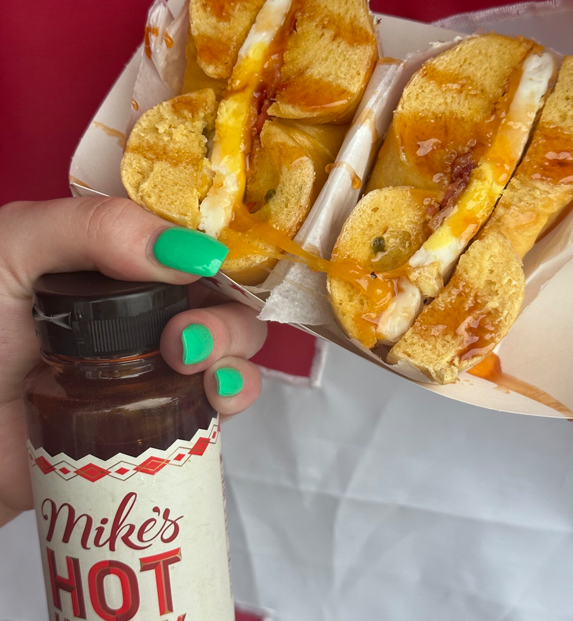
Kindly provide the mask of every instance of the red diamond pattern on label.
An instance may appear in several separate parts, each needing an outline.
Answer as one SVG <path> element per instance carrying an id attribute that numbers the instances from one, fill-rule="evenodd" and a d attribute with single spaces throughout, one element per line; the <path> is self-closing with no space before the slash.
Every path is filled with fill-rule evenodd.
<path id="1" fill-rule="evenodd" d="M 111 473 L 109 471 L 100 467 L 93 463 L 89 463 L 76 471 L 76 474 L 92 482 L 97 481 Z"/>
<path id="2" fill-rule="evenodd" d="M 163 467 L 169 463 L 169 459 L 162 459 L 158 457 L 154 457 L 152 456 L 146 460 L 141 464 L 135 467 L 136 471 L 152 475 L 160 471 Z"/>
<path id="3" fill-rule="evenodd" d="M 36 464 L 44 474 L 47 474 L 54 471 L 57 468 L 48 462 L 48 461 L 45 457 L 41 456 L 35 459 L 36 463 Z"/>
<path id="4" fill-rule="evenodd" d="M 204 455 L 209 445 L 217 443 L 220 430 L 219 425 L 214 421 L 207 430 L 198 430 L 196 434 L 192 440 L 179 440 L 166 450 L 153 449 L 156 454 L 151 456 L 119 461 L 114 458 L 96 463 L 92 461 L 82 465 L 83 459 L 79 462 L 71 459 L 58 461 L 49 454 L 37 454 L 45 451 L 41 448 L 36 451 L 28 439 L 28 454 L 33 466 L 38 465 L 38 471 L 46 475 L 53 472 L 66 481 L 71 480 L 79 476 L 86 480 L 96 483 L 107 476 L 111 476 L 117 480 L 126 481 L 138 473 L 142 474 L 153 475 L 160 471 L 167 465 L 174 466 L 178 468 L 184 466 L 193 456 L 198 457 Z M 144 459 L 143 463 L 137 464 L 137 459 Z M 90 456 L 88 458 L 97 459 Z"/>
<path id="5" fill-rule="evenodd" d="M 203 455 L 208 446 L 209 446 L 210 442 L 209 438 L 200 438 L 189 452 L 189 454 L 194 455 L 199 455 L 199 456 Z"/>

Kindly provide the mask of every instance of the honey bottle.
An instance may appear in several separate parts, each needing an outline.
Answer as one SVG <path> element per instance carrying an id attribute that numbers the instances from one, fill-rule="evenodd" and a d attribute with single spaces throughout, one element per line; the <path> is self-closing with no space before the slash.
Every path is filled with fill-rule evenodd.
<path id="1" fill-rule="evenodd" d="M 136 283 L 115 281 L 95 272 L 44 275 L 35 285 L 34 314 L 42 361 L 26 376 L 24 391 L 28 429 L 28 449 L 47 595 L 50 621 L 131 621 L 231 621 L 234 617 L 229 567 L 218 416 L 205 397 L 202 375 L 182 376 L 169 367 L 159 353 L 160 334 L 170 318 L 189 307 L 187 287 L 155 283 Z"/>

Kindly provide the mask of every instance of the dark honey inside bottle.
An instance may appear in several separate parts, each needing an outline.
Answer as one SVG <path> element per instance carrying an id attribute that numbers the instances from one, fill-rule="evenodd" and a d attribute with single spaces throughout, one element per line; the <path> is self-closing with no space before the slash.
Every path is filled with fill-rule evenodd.
<path id="1" fill-rule="evenodd" d="M 105 460 L 119 453 L 137 457 L 149 448 L 166 449 L 177 440 L 191 440 L 199 429 L 207 429 L 216 414 L 206 399 L 202 374 L 183 376 L 172 370 L 163 360 L 158 350 L 161 331 L 171 317 L 189 307 L 187 287 L 153 283 L 130 283 L 115 281 L 94 272 L 46 275 L 36 283 L 34 306 L 37 331 L 41 345 L 43 362 L 28 375 L 25 386 L 29 438 L 34 448 L 42 447 L 51 455 L 64 453 L 76 460 L 90 454 Z"/>

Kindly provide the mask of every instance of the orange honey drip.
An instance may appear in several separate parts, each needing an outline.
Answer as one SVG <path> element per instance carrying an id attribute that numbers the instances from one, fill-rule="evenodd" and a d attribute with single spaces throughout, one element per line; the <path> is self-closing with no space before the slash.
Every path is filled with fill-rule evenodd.
<path id="1" fill-rule="evenodd" d="M 461 335 L 464 339 L 465 344 L 463 349 L 459 352 L 459 358 L 463 361 L 470 360 L 475 357 L 489 353 L 493 349 L 498 331 L 499 316 L 485 310 L 485 305 L 481 304 L 476 300 L 472 300 L 470 304 L 466 305 L 464 309 L 465 316 L 460 324 L 456 329 L 456 334 Z"/>
<path id="2" fill-rule="evenodd" d="M 90 189 L 94 189 L 89 186 L 89 185 L 78 178 L 72 175 L 69 175 L 69 181 L 76 184 L 84 187 Z"/>
<path id="3" fill-rule="evenodd" d="M 224 21 L 229 21 L 235 11 L 236 5 L 240 3 L 240 0 L 201 0 L 201 8 L 208 11 L 208 12 L 219 20 Z"/>
<path id="4" fill-rule="evenodd" d="M 520 167 L 519 172 L 534 179 L 557 184 L 569 185 L 573 184 L 573 135 L 557 127 L 540 125 Z M 538 242 L 548 235 L 564 221 L 573 209 L 573 202 L 570 202 L 559 214 L 546 230 L 542 232 L 536 241 Z"/>
<path id="5" fill-rule="evenodd" d="M 144 47 L 146 56 L 150 59 L 152 55 L 151 50 L 150 36 L 158 36 L 159 32 L 158 27 L 154 27 L 146 26 L 144 32 Z"/>
<path id="6" fill-rule="evenodd" d="M 165 32 L 163 36 L 164 41 L 167 48 L 172 48 L 174 44 L 174 41 L 170 35 L 166 32 Z"/>
<path id="7" fill-rule="evenodd" d="M 342 161 L 331 163 L 325 167 L 325 171 L 328 175 L 334 168 L 344 168 L 349 174 L 351 178 L 352 187 L 356 190 L 361 188 L 362 184 L 362 181 L 352 166 L 346 162 Z"/>
<path id="8" fill-rule="evenodd" d="M 398 65 L 403 64 L 404 61 L 402 60 L 390 57 L 379 57 L 377 61 L 376 65 L 394 65 L 394 64 Z"/>
<path id="9" fill-rule="evenodd" d="M 379 137 L 378 131 L 376 125 L 376 116 L 374 112 L 371 108 L 365 108 L 360 115 L 357 121 L 358 125 L 364 125 L 368 127 L 372 135 L 373 142 L 377 141 Z"/>
<path id="10" fill-rule="evenodd" d="M 301 74 L 286 82 L 282 82 L 279 87 L 282 103 L 296 105 L 306 110 L 313 111 L 325 109 L 334 109 L 346 107 L 352 100 L 353 95 L 351 91 L 340 85 L 334 84 L 332 81 L 311 76 L 307 74 Z"/>
<path id="11" fill-rule="evenodd" d="M 334 114 L 345 109 L 353 100 L 354 94 L 345 87 L 330 80 L 315 76 L 305 71 L 300 71 L 291 76 L 282 80 L 278 88 L 281 103 L 295 105 L 309 111 L 318 111 L 328 109 Z M 375 42 L 375 37 L 371 30 L 360 25 L 346 16 L 341 15 L 336 17 L 322 16 L 322 27 L 333 40 L 343 41 L 351 47 L 356 47 L 369 45 Z M 299 2 L 299 6 L 304 8 L 305 13 L 312 14 L 313 10 L 311 2 Z M 369 73 L 373 70 L 376 60 L 373 56 Z"/>
<path id="12" fill-rule="evenodd" d="M 120 147 L 123 149 L 125 145 L 126 139 L 126 134 L 116 129 L 110 127 L 98 121 L 94 121 L 93 125 L 102 129 L 108 136 L 116 138 Z"/>
<path id="13" fill-rule="evenodd" d="M 220 36 L 215 36 L 205 33 L 197 33 L 197 35 L 193 37 L 193 43 L 196 48 L 198 56 L 204 62 L 210 64 L 215 64 L 226 58 L 229 53 L 230 45 L 229 41 L 220 39 Z"/>
<path id="14" fill-rule="evenodd" d="M 460 344 L 455 356 L 464 361 L 490 353 L 494 349 L 499 331 L 499 325 L 500 317 L 494 309 L 488 309 L 487 301 L 475 294 L 473 289 L 463 280 L 454 275 L 446 295 L 435 299 L 424 311 L 423 318 L 418 327 L 428 339 L 439 336 Z"/>
<path id="15" fill-rule="evenodd" d="M 131 104 L 134 110 L 139 110 L 139 106 L 138 102 L 134 99 L 132 99 Z"/>
<path id="16" fill-rule="evenodd" d="M 520 172 L 533 178 L 558 184 L 573 184 L 573 136 L 557 127 L 546 127 L 540 126 L 535 134 L 535 138 L 528 150 L 520 168 Z"/>
<path id="17" fill-rule="evenodd" d="M 569 408 L 546 392 L 539 388 L 503 372 L 500 359 L 496 354 L 492 353 L 478 364 L 468 371 L 469 374 L 495 384 L 498 388 L 507 390 L 521 395 L 557 411 L 565 416 L 570 420 L 573 420 L 573 413 Z"/>

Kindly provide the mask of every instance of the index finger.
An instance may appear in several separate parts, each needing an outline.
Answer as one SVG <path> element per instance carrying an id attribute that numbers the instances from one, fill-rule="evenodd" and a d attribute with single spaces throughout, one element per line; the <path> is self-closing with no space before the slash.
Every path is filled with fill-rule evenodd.
<path id="1" fill-rule="evenodd" d="M 0 208 L 0 269 L 8 293 L 18 297 L 30 295 L 33 282 L 44 273 L 90 270 L 97 270 L 112 278 L 135 281 L 156 281 L 177 284 L 187 284 L 202 276 L 212 276 L 218 271 L 228 251 L 224 245 L 200 232 L 173 226 L 127 199 L 117 198 L 69 198 L 39 203 L 13 203 Z"/>

